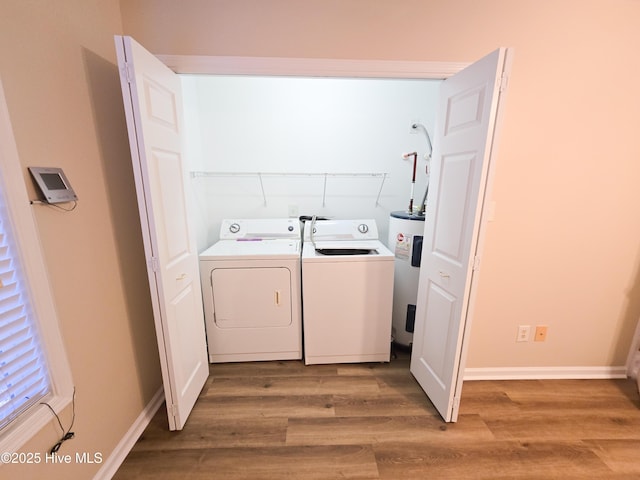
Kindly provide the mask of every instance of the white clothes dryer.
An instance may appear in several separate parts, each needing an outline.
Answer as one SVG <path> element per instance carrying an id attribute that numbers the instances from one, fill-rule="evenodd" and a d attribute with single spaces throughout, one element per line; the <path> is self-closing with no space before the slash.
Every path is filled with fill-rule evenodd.
<path id="1" fill-rule="evenodd" d="M 394 270 L 394 254 L 379 241 L 375 220 L 329 220 L 306 223 L 302 255 L 303 319 L 305 364 L 349 363 L 364 362 L 388 362 L 390 358 Z"/>
<path id="2" fill-rule="evenodd" d="M 209 357 L 210 363 L 250 361 L 302 359 L 300 260 L 300 228 L 298 219 L 226 219 L 222 222 L 219 241 L 200 254 L 200 269 Z"/>

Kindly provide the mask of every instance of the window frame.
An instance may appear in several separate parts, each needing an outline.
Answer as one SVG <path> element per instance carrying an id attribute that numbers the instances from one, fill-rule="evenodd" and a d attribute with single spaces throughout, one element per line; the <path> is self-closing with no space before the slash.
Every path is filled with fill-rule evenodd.
<path id="1" fill-rule="evenodd" d="M 40 336 L 40 341 L 50 376 L 51 393 L 43 399 L 58 414 L 73 401 L 73 383 L 71 371 L 64 346 L 37 228 L 25 185 L 25 181 L 11 124 L 2 81 L 0 77 L 0 187 L 5 193 L 6 209 L 10 218 L 15 245 L 19 246 L 17 254 L 21 263 L 24 284 L 30 296 L 31 305 Z M 50 409 L 41 404 L 36 404 L 26 410 L 0 433 L 0 452 L 16 452 L 48 424 L 55 420 Z"/>

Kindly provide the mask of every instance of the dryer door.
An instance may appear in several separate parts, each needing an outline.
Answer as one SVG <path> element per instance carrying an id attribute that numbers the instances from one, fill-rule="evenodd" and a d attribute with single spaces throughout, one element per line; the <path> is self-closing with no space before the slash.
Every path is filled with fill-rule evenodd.
<path id="1" fill-rule="evenodd" d="M 285 267 L 250 267 L 246 268 L 217 268 L 212 271 L 211 278 L 213 290 L 214 321 L 216 326 L 221 329 L 234 328 L 263 328 L 285 326 L 290 325 L 292 321 L 291 286 L 291 272 Z"/>

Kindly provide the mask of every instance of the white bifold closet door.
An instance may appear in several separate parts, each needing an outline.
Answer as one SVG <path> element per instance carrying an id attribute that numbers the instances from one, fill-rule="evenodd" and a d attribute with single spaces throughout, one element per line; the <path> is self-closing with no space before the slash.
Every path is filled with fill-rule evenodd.
<path id="1" fill-rule="evenodd" d="M 499 49 L 442 82 L 437 113 L 430 186 L 423 244 L 411 362 L 411 372 L 446 422 L 455 422 L 457 417 L 473 308 L 474 278 L 480 265 L 481 251 L 481 227 L 486 220 L 483 215 L 492 156 L 495 148 L 495 128 L 507 77 L 507 49 Z"/>
<path id="2" fill-rule="evenodd" d="M 187 173 L 182 151 L 182 119 L 181 86 L 179 77 L 155 57 L 129 37 L 116 36 L 115 40 L 130 144 L 154 316 L 170 431 L 182 429 L 209 374 L 197 250 L 188 217 L 186 187 Z"/>

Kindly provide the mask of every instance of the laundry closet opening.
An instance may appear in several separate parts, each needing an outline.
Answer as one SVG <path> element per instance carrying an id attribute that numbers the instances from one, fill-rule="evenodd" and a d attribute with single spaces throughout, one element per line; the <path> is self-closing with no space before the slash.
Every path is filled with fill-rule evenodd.
<path id="1" fill-rule="evenodd" d="M 185 127 L 185 152 L 191 174 L 192 203 L 198 250 L 202 251 L 218 240 L 220 224 L 224 218 L 277 218 L 319 215 L 337 218 L 373 218 L 377 222 L 381 238 L 386 242 L 390 212 L 406 209 L 409 201 L 413 163 L 403 158 L 404 152 L 418 152 L 415 197 L 421 200 L 427 183 L 425 154 L 430 151 L 425 134 L 410 127 L 418 121 L 433 133 L 440 79 L 384 78 L 341 78 L 329 77 L 181 74 Z"/>
<path id="2" fill-rule="evenodd" d="M 226 71 L 212 71 L 202 67 L 203 58 L 192 59 L 201 69 L 166 68 L 167 58 L 157 59 L 131 38 L 116 36 L 115 40 L 145 248 L 170 429 L 181 429 L 205 382 L 208 371 L 202 340 L 205 334 L 196 279 L 198 241 L 188 224 L 205 223 L 187 219 L 197 213 L 209 223 L 217 218 L 204 211 L 212 205 L 225 211 L 224 216 L 251 216 L 260 209 L 264 216 L 282 217 L 282 213 L 268 212 L 270 195 L 282 196 L 281 206 L 296 223 L 302 197 L 314 195 L 297 181 L 297 196 L 283 188 L 267 192 L 263 177 L 266 170 L 246 168 L 271 164 L 273 178 L 324 177 L 322 193 L 313 209 L 322 208 L 324 214 L 342 213 L 345 218 L 359 216 L 353 213 L 368 196 L 351 186 L 328 191 L 327 175 L 340 179 L 369 177 L 396 178 L 391 169 L 396 155 L 415 160 L 405 171 L 416 171 L 418 154 L 402 155 L 409 150 L 402 141 L 392 146 L 382 145 L 379 132 L 406 130 L 405 138 L 419 137 L 412 125 L 429 123 L 424 118 L 426 105 L 410 110 L 403 127 L 373 125 L 372 118 L 390 118 L 390 113 L 363 105 L 352 122 L 340 124 L 345 110 L 327 108 L 329 97 L 341 106 L 359 93 L 354 88 L 348 96 L 311 94 L 322 100 L 314 112 L 308 105 L 279 119 L 285 126 L 281 144 L 295 147 L 279 150 L 270 144 L 275 134 L 233 142 L 223 153 L 225 158 L 217 159 L 203 148 L 207 139 L 225 136 L 202 122 L 203 113 L 184 123 L 175 107 L 181 103 L 183 83 L 175 73 L 264 74 L 275 75 L 269 59 L 250 59 L 244 72 L 237 69 L 242 59 L 217 59 L 228 67 Z M 469 66 L 440 64 L 438 69 L 423 68 L 411 62 L 395 62 L 390 70 L 386 62 L 324 61 L 324 67 L 348 84 L 355 78 L 448 78 L 438 89 L 437 108 L 434 94 L 433 117 L 439 119 L 434 141 L 433 189 L 427 198 L 424 251 L 431 256 L 427 262 L 423 257 L 421 272 L 435 288 L 419 289 L 411 366 L 411 371 L 447 423 L 457 419 L 467 342 L 463 342 L 471 324 L 473 277 L 482 252 L 482 214 L 488 190 L 496 124 L 503 108 L 502 93 L 507 90 L 512 51 L 501 47 Z M 256 103 L 260 97 L 265 103 L 261 126 L 256 119 L 244 118 L 234 136 L 277 123 L 276 112 L 285 110 L 275 95 L 241 96 L 232 105 Z M 234 181 L 199 189 L 184 184 L 182 173 L 191 169 L 193 183 L 224 177 L 258 177 L 262 203 L 256 204 L 252 193 Z M 402 200 L 393 205 L 392 194 L 401 199 L 400 188 L 382 197 L 382 187 L 375 196 L 370 194 L 368 210 L 381 211 L 385 228 L 388 213 L 402 207 Z M 323 69 L 299 60 L 283 59 L 275 61 L 291 70 L 280 75 L 313 76 Z M 356 128 L 367 132 L 359 146 L 345 148 L 344 139 Z M 187 208 L 187 194 L 197 196 L 203 192 L 220 198 L 201 198 L 198 213 Z M 323 111 L 327 117 L 328 132 L 308 121 Z M 206 247 L 217 239 L 205 226 L 199 242 Z M 313 261 L 303 250 L 300 256 L 302 274 Z M 195 101 L 187 102 L 186 112 L 198 109 L 200 91 L 195 89 Z M 354 222 L 360 235 L 372 231 L 366 222 Z M 353 170 L 358 165 L 343 163 L 350 158 L 358 159 L 363 170 Z M 368 254 L 351 256 L 355 263 L 365 263 Z M 285 170 L 304 161 L 306 170 Z M 434 303 L 425 299 L 428 291 L 439 296 Z M 225 162 L 229 170 L 217 170 L 215 161 Z M 395 89 L 390 104 L 397 104 L 399 93 Z M 229 227 L 230 233 L 241 231 L 239 223 Z M 296 129 L 293 136 L 291 125 L 302 125 L 307 131 Z M 189 146 L 186 137 L 195 135 L 197 140 Z M 337 169 L 332 172 L 327 168 L 312 169 L 322 164 Z M 197 159 L 191 165 L 185 164 L 189 155 Z M 276 305 L 285 297 L 275 292 Z M 254 235 L 237 244 L 262 238 Z M 219 97 L 216 102 L 223 106 L 227 97 Z M 297 142 L 305 133 L 308 144 Z M 262 72 L 249 71 L 257 63 Z M 229 120 L 218 120 L 218 129 Z M 265 145 L 276 153 L 267 155 Z M 245 212 L 234 213 L 242 204 Z M 342 201 L 329 205 L 333 197 Z M 357 69 L 362 75 L 346 73 Z M 336 149 L 324 149 L 334 142 Z"/>

